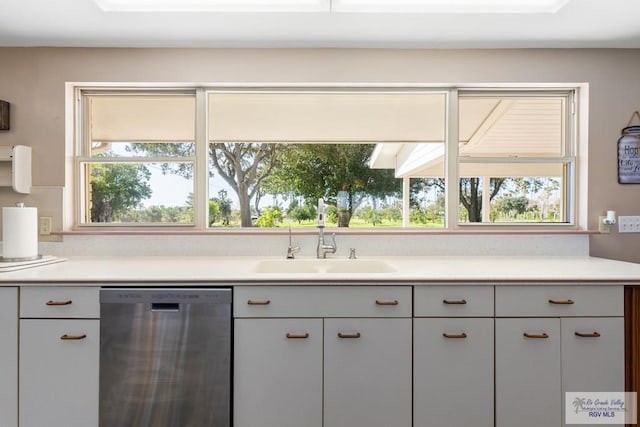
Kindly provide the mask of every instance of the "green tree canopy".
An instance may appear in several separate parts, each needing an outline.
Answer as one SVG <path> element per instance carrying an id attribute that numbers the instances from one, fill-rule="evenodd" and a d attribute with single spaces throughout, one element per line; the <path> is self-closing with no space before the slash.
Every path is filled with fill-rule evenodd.
<path id="1" fill-rule="evenodd" d="M 348 227 L 352 215 L 366 197 L 380 198 L 393 195 L 399 195 L 401 191 L 401 180 L 395 178 L 393 170 L 369 168 L 368 163 L 374 148 L 375 144 L 290 144 L 283 152 L 276 166 L 265 180 L 263 188 L 270 194 L 284 194 L 291 193 L 312 200 L 323 198 L 327 204 L 336 206 L 338 191 L 348 192 L 348 208 L 339 212 L 338 227 Z"/>
<path id="2" fill-rule="evenodd" d="M 141 164 L 121 163 L 105 163 L 91 165 L 91 222 L 113 222 L 132 209 L 139 207 L 141 201 L 150 197 L 152 192 L 148 184 L 151 174 L 147 167 Z"/>

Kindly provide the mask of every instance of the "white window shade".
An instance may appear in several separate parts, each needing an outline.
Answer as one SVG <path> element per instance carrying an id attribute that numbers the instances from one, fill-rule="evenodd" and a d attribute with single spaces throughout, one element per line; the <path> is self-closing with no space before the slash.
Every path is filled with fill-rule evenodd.
<path id="1" fill-rule="evenodd" d="M 391 142 L 443 142 L 445 135 L 446 111 L 446 96 L 442 93 L 426 93 L 422 92 L 402 93 L 338 93 L 334 92 L 292 93 L 273 92 L 251 93 L 216 93 L 209 94 L 209 140 L 214 142 L 237 141 L 278 142 L 356 142 L 374 143 L 382 141 Z"/>
<path id="2" fill-rule="evenodd" d="M 133 95 L 115 96 L 91 96 L 89 104 L 91 140 L 97 142 L 137 141 L 156 142 L 189 142 L 195 140 L 195 96 L 180 95 L 160 96 Z"/>

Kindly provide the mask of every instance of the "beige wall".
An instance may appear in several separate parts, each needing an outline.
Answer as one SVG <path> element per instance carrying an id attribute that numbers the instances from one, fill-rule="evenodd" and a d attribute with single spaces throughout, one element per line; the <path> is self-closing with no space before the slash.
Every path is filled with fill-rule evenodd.
<path id="1" fill-rule="evenodd" d="M 640 108 L 640 50 L 336 50 L 332 49 L 276 50 L 135 49 L 25 48 L 0 48 L 0 98 L 11 102 L 12 128 L 7 132 L 0 132 L 0 145 L 25 144 L 33 147 L 34 186 L 64 186 L 64 83 L 69 81 L 174 82 L 212 83 L 217 82 L 276 82 L 459 83 L 488 83 L 585 82 L 590 84 L 589 198 L 588 213 L 590 230 L 597 228 L 597 217 L 607 209 L 615 209 L 621 215 L 640 215 L 640 185 L 617 185 L 616 158 L 616 142 L 631 113 Z M 591 255 L 640 262 L 640 234 L 618 235 L 616 227 L 610 235 L 596 235 L 591 238 Z M 7 205 L 15 198 L 4 189 L 0 194 L 0 204 Z"/>

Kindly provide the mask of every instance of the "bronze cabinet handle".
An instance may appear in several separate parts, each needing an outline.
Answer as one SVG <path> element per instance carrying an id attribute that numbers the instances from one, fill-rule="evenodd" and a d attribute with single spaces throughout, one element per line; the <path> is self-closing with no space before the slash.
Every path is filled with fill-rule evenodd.
<path id="1" fill-rule="evenodd" d="M 564 300 L 556 300 L 550 299 L 547 301 L 551 304 L 558 305 L 570 305 L 574 304 L 574 301 L 570 299 Z"/>
<path id="2" fill-rule="evenodd" d="M 287 333 L 286 336 L 287 339 L 305 339 L 309 337 L 309 333 L 303 333 L 299 334 L 291 333 Z"/>
<path id="3" fill-rule="evenodd" d="M 537 334 L 533 334 L 527 333 L 526 332 L 522 335 L 527 338 L 538 339 L 545 339 L 549 338 L 549 335 L 546 333 Z"/>
<path id="4" fill-rule="evenodd" d="M 444 299 L 443 302 L 444 304 L 451 305 L 463 305 L 467 304 L 467 301 L 465 299 L 455 300 L 450 300 Z"/>
<path id="5" fill-rule="evenodd" d="M 86 334 L 78 335 L 69 335 L 65 334 L 60 337 L 61 340 L 82 340 L 86 338 L 87 338 L 87 335 Z"/>
<path id="6" fill-rule="evenodd" d="M 446 338 L 453 339 L 462 339 L 467 338 L 467 334 L 463 332 L 464 333 L 456 334 L 451 334 L 445 333 L 441 334 Z"/>
<path id="7" fill-rule="evenodd" d="M 55 301 L 49 300 L 51 301 L 47 301 L 46 304 L 48 306 L 64 306 L 72 304 L 72 300 L 60 301 Z"/>
<path id="8" fill-rule="evenodd" d="M 249 305 L 268 305 L 272 302 L 271 301 L 267 299 L 268 300 L 248 300 L 247 303 Z"/>
<path id="9" fill-rule="evenodd" d="M 362 335 L 358 332 L 354 333 L 340 333 L 342 332 L 338 333 L 338 337 L 342 339 L 354 339 L 362 337 L 360 336 Z"/>
<path id="10" fill-rule="evenodd" d="M 376 300 L 376 305 L 385 306 L 395 306 L 399 305 L 399 301 L 397 300 Z"/>
<path id="11" fill-rule="evenodd" d="M 595 331 L 592 333 L 585 333 L 575 332 L 575 336 L 581 337 L 584 338 L 597 338 L 601 337 L 601 334 Z"/>

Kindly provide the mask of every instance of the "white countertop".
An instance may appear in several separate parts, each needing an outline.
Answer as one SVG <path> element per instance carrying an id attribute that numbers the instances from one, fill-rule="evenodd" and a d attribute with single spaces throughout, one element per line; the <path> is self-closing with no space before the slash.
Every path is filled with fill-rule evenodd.
<path id="1" fill-rule="evenodd" d="M 336 273 L 282 272 L 262 273 L 253 271 L 260 261 L 278 262 L 315 264 L 315 260 L 309 259 L 285 260 L 280 257 L 142 257 L 73 257 L 62 262 L 15 271 L 0 273 L 0 285 L 23 284 L 40 284 L 44 282 L 78 284 L 90 283 L 101 284 L 113 282 L 214 282 L 228 284 L 239 284 L 249 282 L 273 283 L 290 282 L 296 283 L 305 282 L 399 282 L 454 282 L 458 281 L 481 282 L 569 282 L 592 283 L 603 282 L 640 284 L 640 264 L 623 262 L 591 257 L 494 257 L 490 256 L 468 257 L 395 257 L 363 258 L 355 261 L 339 260 L 343 263 L 355 262 L 363 264 L 369 261 L 381 260 L 396 271 L 381 273 Z"/>

